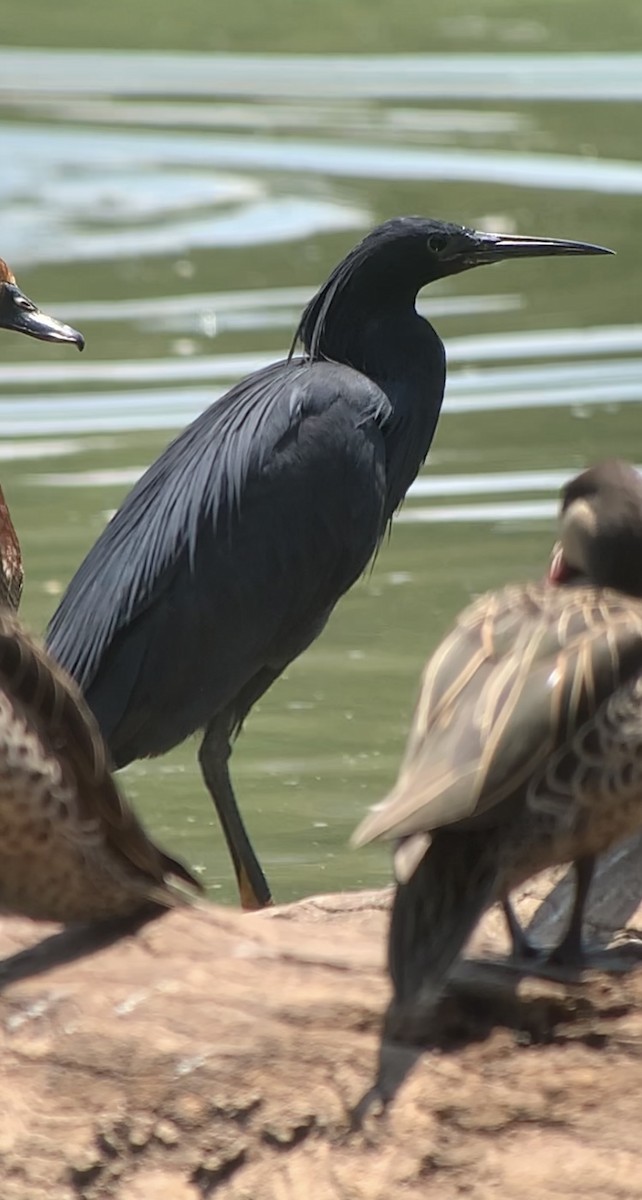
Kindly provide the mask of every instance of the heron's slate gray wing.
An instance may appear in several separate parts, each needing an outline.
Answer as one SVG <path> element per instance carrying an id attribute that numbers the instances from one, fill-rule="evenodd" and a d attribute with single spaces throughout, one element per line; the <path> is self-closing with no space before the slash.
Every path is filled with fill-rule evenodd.
<path id="1" fill-rule="evenodd" d="M 80 683 L 119 764 L 134 756 L 157 753 L 204 726 L 263 665 L 279 670 L 317 635 L 335 602 L 366 567 L 384 530 L 385 449 L 381 426 L 389 414 L 389 402 L 377 386 L 352 369 L 334 363 L 277 363 L 245 380 L 207 410 L 174 441 L 138 482 L 79 568 L 51 622 L 47 641 L 53 654 Z"/>
<path id="2" fill-rule="evenodd" d="M 585 588 L 555 589 L 544 584 L 514 587 L 483 597 L 462 614 L 456 627 L 428 663 L 399 780 L 387 798 L 368 815 L 354 835 L 358 845 L 378 837 L 395 838 L 427 832 L 460 822 L 469 827 L 493 823 L 493 810 L 532 778 L 540 778 L 554 753 L 571 745 L 578 731 L 591 722 L 620 686 L 642 669 L 642 604 L 609 592 Z"/>

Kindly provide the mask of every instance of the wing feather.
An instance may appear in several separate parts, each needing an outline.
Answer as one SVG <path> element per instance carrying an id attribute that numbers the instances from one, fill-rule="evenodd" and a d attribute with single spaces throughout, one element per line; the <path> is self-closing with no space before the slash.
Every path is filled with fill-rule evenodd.
<path id="1" fill-rule="evenodd" d="M 547 769 L 583 730 L 584 737 L 618 689 L 642 669 L 642 603 L 609 591 L 584 588 L 554 589 L 542 584 L 512 587 L 483 598 L 466 611 L 426 668 L 415 721 L 399 778 L 388 797 L 365 818 L 353 837 L 356 845 L 378 838 L 407 837 L 464 821 L 468 825 L 493 823 L 493 810 L 532 779 L 542 779 L 540 791 L 567 797 L 568 785 L 557 771 Z"/>
<path id="2" fill-rule="evenodd" d="M 198 417 L 149 468 L 135 486 L 78 569 L 48 627 L 47 642 L 52 653 L 86 691 L 95 676 L 105 651 L 119 632 L 168 595 L 176 572 L 186 566 L 193 571 L 202 537 L 206 535 L 224 544 L 253 487 L 276 457 L 296 441 L 306 421 L 339 400 L 351 414 L 352 426 L 356 431 L 369 422 L 376 425 L 386 420 L 390 406 L 380 389 L 353 370 L 328 363 L 309 364 L 298 360 L 275 364 L 245 379 Z M 314 438 L 305 443 L 314 450 Z"/>

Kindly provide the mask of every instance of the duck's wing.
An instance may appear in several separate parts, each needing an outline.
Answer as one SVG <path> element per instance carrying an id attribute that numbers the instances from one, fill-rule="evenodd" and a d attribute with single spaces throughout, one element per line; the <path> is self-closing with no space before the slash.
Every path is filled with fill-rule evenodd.
<path id="1" fill-rule="evenodd" d="M 516 792 L 586 725 L 621 684 L 642 670 L 642 604 L 611 591 L 586 588 L 558 589 L 542 584 L 508 588 L 481 598 L 461 615 L 457 625 L 433 655 L 425 670 L 408 744 L 397 782 L 386 799 L 371 811 L 353 835 L 357 846 L 378 838 L 404 838 L 460 822 L 479 826 L 493 823 L 493 809 Z"/>
<path id="2" fill-rule="evenodd" d="M 76 686 L 41 647 L 27 634 L 16 617 L 6 611 L 0 613 L 0 694 L 6 702 L 0 706 L 0 752 L 22 739 L 24 754 L 33 753 L 40 762 L 47 757 L 58 764 L 61 784 L 75 806 L 68 825 L 70 836 L 89 845 L 103 844 L 121 863 L 146 877 L 150 884 L 162 886 L 168 873 L 178 876 L 200 890 L 201 886 L 184 866 L 160 850 L 151 839 L 118 788 L 110 772 L 106 748 L 96 723 Z"/>

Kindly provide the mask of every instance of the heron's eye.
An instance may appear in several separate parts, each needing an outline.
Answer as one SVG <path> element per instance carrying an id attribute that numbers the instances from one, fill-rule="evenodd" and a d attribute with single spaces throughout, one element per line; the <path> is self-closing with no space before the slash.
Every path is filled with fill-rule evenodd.
<path id="1" fill-rule="evenodd" d="M 437 232 L 430 234 L 427 240 L 427 247 L 430 252 L 437 254 L 443 251 L 448 244 L 449 238 L 447 234 L 442 232 Z"/>

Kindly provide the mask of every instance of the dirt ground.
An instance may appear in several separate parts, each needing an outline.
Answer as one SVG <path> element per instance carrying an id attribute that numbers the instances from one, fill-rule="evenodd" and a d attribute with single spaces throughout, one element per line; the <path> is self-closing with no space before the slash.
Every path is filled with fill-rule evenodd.
<path id="1" fill-rule="evenodd" d="M 0 1195 L 3 1200 L 79 1199 L 164 1200 L 386 1200 L 424 1197 L 517 1200 L 642 1198 L 642 971 L 635 966 L 642 932 L 640 840 L 607 864 L 595 890 L 594 931 L 602 939 L 609 923 L 626 945 L 580 980 L 527 978 L 492 963 L 503 950 L 501 922 L 491 913 L 461 966 L 424 1052 L 385 1051 L 384 1068 L 399 1085 L 385 1113 L 374 1106 L 357 1129 L 354 1111 L 376 1076 L 381 1015 L 389 995 L 383 965 L 388 892 L 319 897 L 253 917 L 218 908 L 173 912 L 123 939 L 78 958 L 78 935 L 12 918 L 0 920 L 0 1074 Z M 551 876 L 526 889 L 517 903 L 539 938 L 553 938 L 563 917 L 565 884 L 551 891 Z"/>

